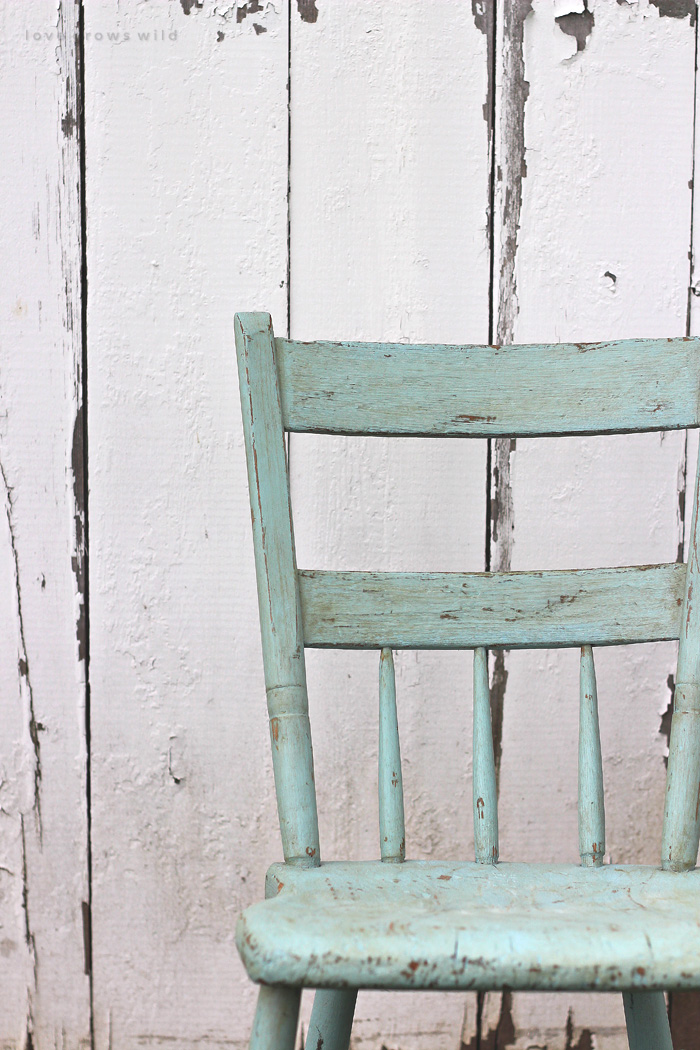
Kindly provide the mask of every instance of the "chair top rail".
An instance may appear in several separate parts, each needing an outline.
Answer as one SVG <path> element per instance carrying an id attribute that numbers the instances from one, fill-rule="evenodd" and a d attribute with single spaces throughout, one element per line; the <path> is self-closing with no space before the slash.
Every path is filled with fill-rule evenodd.
<path id="1" fill-rule="evenodd" d="M 660 565 L 578 570 L 493 573 L 395 573 L 298 571 L 305 647 L 319 648 L 398 649 L 545 648 L 622 644 L 679 639 L 686 566 L 677 562 Z"/>
<path id="2" fill-rule="evenodd" d="M 640 339 L 596 343 L 499 346 L 451 346 L 319 341 L 307 343 L 277 338 L 276 349 L 284 424 L 288 431 L 362 435 L 498 437 L 640 432 L 699 426 L 700 338 Z"/>

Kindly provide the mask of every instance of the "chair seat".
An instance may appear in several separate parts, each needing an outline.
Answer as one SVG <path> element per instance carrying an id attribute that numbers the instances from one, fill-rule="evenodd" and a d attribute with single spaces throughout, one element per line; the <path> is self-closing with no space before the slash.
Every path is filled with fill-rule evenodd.
<path id="1" fill-rule="evenodd" d="M 266 886 L 268 899 L 249 908 L 238 922 L 237 943 L 250 978 L 259 983 L 317 987 L 489 990 L 503 988 L 581 990 L 680 989 L 700 986 L 700 869 L 677 874 L 646 866 L 606 866 L 598 868 L 507 863 L 494 866 L 460 862 L 408 861 L 400 865 L 377 862 L 333 862 L 311 870 L 276 864 L 269 869 Z"/>

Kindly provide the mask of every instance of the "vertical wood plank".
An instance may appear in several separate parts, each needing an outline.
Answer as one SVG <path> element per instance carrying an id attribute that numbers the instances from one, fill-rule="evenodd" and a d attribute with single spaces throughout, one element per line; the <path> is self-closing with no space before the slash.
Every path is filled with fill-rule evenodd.
<path id="1" fill-rule="evenodd" d="M 699 570 L 696 532 L 697 528 L 700 473 L 697 468 L 700 457 L 697 432 L 688 432 L 684 458 L 679 474 L 679 514 L 681 530 L 678 555 L 688 563 L 682 620 L 683 626 L 672 698 L 673 708 L 670 733 L 663 836 L 661 854 L 663 866 L 680 870 L 696 865 L 699 830 L 697 800 L 700 783 L 700 700 L 698 692 L 698 676 L 700 669 L 697 653 L 698 639 L 697 605 L 693 600 L 693 592 L 697 592 Z M 700 312 L 697 257 L 700 240 L 700 208 L 694 192 L 690 248 L 690 275 L 687 305 L 687 336 L 699 330 Z M 697 98 L 698 85 L 696 67 L 693 186 L 696 178 L 699 152 Z"/>
<path id="2" fill-rule="evenodd" d="M 698 264 L 698 252 L 700 248 L 700 203 L 696 190 L 700 158 L 700 144 L 698 103 L 698 79 L 696 58 L 695 87 L 695 108 L 692 221 L 690 251 L 690 276 L 688 292 L 686 323 L 686 336 L 700 333 L 700 268 Z M 685 454 L 678 473 L 678 501 L 679 539 L 678 560 L 688 561 L 690 557 L 691 522 L 694 503 L 691 497 L 695 490 L 700 444 L 698 430 L 687 431 Z M 691 1040 L 700 1028 L 700 992 L 670 993 L 668 997 L 672 1039 L 677 1046 L 692 1045 Z M 669 703 L 662 722 L 662 731 L 669 744 L 674 699 L 676 675 L 668 679 L 671 689 Z M 697 57 L 698 27 L 696 22 L 696 53 Z"/>
<path id="3" fill-rule="evenodd" d="M 487 19 L 477 3 L 385 4 L 328 0 L 291 7 L 290 337 L 455 342 L 488 340 L 489 257 L 488 252 L 489 163 Z M 299 567 L 375 569 L 483 569 L 485 498 L 485 442 L 348 439 L 292 435 L 290 469 Z M 471 854 L 470 787 L 471 725 L 461 716 L 470 697 L 470 667 L 464 654 L 396 654 L 396 677 L 401 703 L 401 736 L 407 832 L 412 857 Z M 308 652 L 307 667 L 322 844 L 325 858 L 358 858 L 376 853 L 377 802 L 374 789 L 376 654 Z M 465 1005 L 462 996 L 359 993 L 353 1037 L 372 1046 L 396 1044 L 422 1050 L 455 1037 Z M 425 723 L 425 702 L 439 695 L 435 718 Z"/>
<path id="4" fill-rule="evenodd" d="M 0 814 L 0 1046 L 74 1049 L 90 1045 L 89 926 L 82 930 L 89 903 L 85 717 L 86 689 L 86 622 L 83 452 L 80 121 L 79 4 L 39 2 L 32 5 L 4 5 L 0 11 L 1 68 L 3 156 L 0 225 L 4 233 L 0 314 L 4 322 L 0 376 Z"/>
<path id="5" fill-rule="evenodd" d="M 605 822 L 603 770 L 599 723 L 597 689 L 592 646 L 584 646 L 581 650 L 580 674 L 578 778 L 579 851 L 582 867 L 602 866 L 605 852 Z"/>
<path id="6" fill-rule="evenodd" d="M 406 846 L 405 839 L 403 786 L 399 735 L 397 715 L 395 674 L 392 650 L 381 649 L 379 671 L 379 732 L 378 755 L 378 793 L 381 861 L 400 863 L 405 859 Z"/>
<path id="7" fill-rule="evenodd" d="M 695 36 L 689 17 L 671 18 L 652 5 L 533 3 L 497 5 L 496 173 L 495 259 L 495 330 L 517 341 L 581 339 L 684 334 L 687 296 Z M 672 560 L 678 551 L 676 475 L 682 460 L 683 436 L 519 442 L 492 456 L 491 507 L 491 566 L 521 569 Z M 495 737 L 502 747 L 499 809 L 502 857 L 575 860 L 576 831 L 572 801 L 576 793 L 576 669 L 574 654 L 510 654 L 495 669 L 492 685 Z M 607 847 L 612 861 L 656 861 L 660 845 L 664 774 L 660 715 L 667 701 L 666 679 L 674 670 L 674 645 L 595 654 L 601 696 L 615 696 L 616 713 L 601 703 L 600 718 L 605 751 Z M 589 1030 L 600 1045 L 625 1045 L 621 1004 L 609 998 L 514 996 L 510 1008 L 515 1043 L 566 1041 L 567 1017 L 574 1031 Z M 539 702 L 528 710 L 523 701 L 535 688 Z M 499 1017 L 496 1013 L 482 1028 L 482 1040 Z"/>
<path id="8" fill-rule="evenodd" d="M 477 648 L 474 652 L 473 683 L 473 805 L 475 860 L 481 863 L 497 863 L 499 854 L 498 839 L 498 806 L 496 776 L 494 756 L 491 712 L 489 697 L 488 654 L 484 648 Z"/>
<path id="9" fill-rule="evenodd" d="M 287 174 L 287 13 L 285 4 L 232 6 L 158 0 L 142 6 L 99 0 L 86 6 L 90 449 L 91 469 L 92 628 L 93 896 L 95 1045 L 99 1050 L 247 1046 L 258 991 L 247 979 L 232 942 L 236 914 L 261 896 L 265 867 L 281 857 L 266 714 L 245 462 L 232 322 L 236 310 L 267 310 L 283 332 L 286 318 Z"/>

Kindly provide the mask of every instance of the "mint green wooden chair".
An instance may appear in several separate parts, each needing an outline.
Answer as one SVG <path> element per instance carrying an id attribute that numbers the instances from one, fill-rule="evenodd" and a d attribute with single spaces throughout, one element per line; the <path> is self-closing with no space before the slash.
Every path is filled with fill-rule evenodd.
<path id="1" fill-rule="evenodd" d="M 236 338 L 250 490 L 264 664 L 276 790 L 284 856 L 266 875 L 266 900 L 249 907 L 238 924 L 237 944 L 248 973 L 261 986 L 251 1042 L 252 1050 L 293 1050 L 302 987 L 317 989 L 306 1045 L 317 1050 L 347 1050 L 357 989 L 497 990 L 504 989 L 622 991 L 632 1050 L 665 1050 L 672 1047 L 662 991 L 700 987 L 700 871 L 695 870 L 700 829 L 700 565 L 696 543 L 698 492 L 696 486 L 689 563 L 570 571 L 487 573 L 388 573 L 299 571 L 296 567 L 284 440 L 284 432 L 481 437 L 634 432 L 699 426 L 700 340 L 678 339 L 506 348 L 298 342 L 275 338 L 268 314 L 241 314 L 236 317 Z M 488 648 L 581 647 L 578 815 L 581 866 L 498 863 L 498 816 L 488 688 Z M 473 778 L 475 861 L 405 861 L 403 800 L 392 649 L 469 648 L 474 652 L 474 743 Z M 604 865 L 605 819 L 593 646 L 680 639 L 660 865 Z M 304 647 L 377 649 L 379 661 L 379 822 L 381 861 L 321 863 L 304 659 Z"/>

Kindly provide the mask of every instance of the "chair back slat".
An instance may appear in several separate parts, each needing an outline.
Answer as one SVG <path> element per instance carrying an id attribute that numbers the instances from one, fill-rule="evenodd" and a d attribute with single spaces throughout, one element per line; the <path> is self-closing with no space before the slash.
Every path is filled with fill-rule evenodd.
<path id="1" fill-rule="evenodd" d="M 700 554 L 698 550 L 698 528 L 700 493 L 700 456 L 699 452 L 691 525 L 688 560 L 683 595 L 679 650 L 669 751 L 662 844 L 662 864 L 664 868 L 681 871 L 696 866 L 700 836 Z"/>
<path id="2" fill-rule="evenodd" d="M 302 620 L 296 566 L 281 409 L 274 354 L 274 339 L 269 314 L 238 314 L 235 329 L 243 423 L 246 450 L 264 666 L 277 801 L 285 860 L 291 863 L 314 866 L 320 863 L 317 814 L 306 682 Z"/>
<path id="3" fill-rule="evenodd" d="M 685 566 L 673 563 L 667 565 L 586 570 L 498 573 L 393 573 L 342 572 L 299 570 L 305 646 L 378 649 L 383 645 L 399 648 L 544 648 L 616 644 L 679 638 Z"/>
<path id="4" fill-rule="evenodd" d="M 604 343 L 533 346 L 424 346 L 391 344 L 276 341 L 284 422 L 287 430 L 346 434 L 429 435 L 483 437 L 625 432 L 679 428 L 698 424 L 699 375 L 697 365 L 699 339 L 639 339 Z"/>
<path id="5" fill-rule="evenodd" d="M 497 792 L 489 690 L 487 649 L 481 647 L 474 650 L 473 677 L 473 773 L 472 782 L 475 860 L 483 864 L 497 864 L 499 855 Z"/>
<path id="6" fill-rule="evenodd" d="M 395 674 L 392 651 L 388 648 L 383 648 L 380 654 L 379 677 L 379 728 L 378 773 L 379 818 L 381 859 L 386 862 L 401 863 L 405 858 L 405 835 L 402 773 L 396 701 Z"/>
<path id="7" fill-rule="evenodd" d="M 597 690 L 592 646 L 586 645 L 581 648 L 580 677 L 578 782 L 578 809 L 579 849 L 582 867 L 597 867 L 602 865 L 605 852 L 605 819 L 602 759 L 598 713 Z"/>

